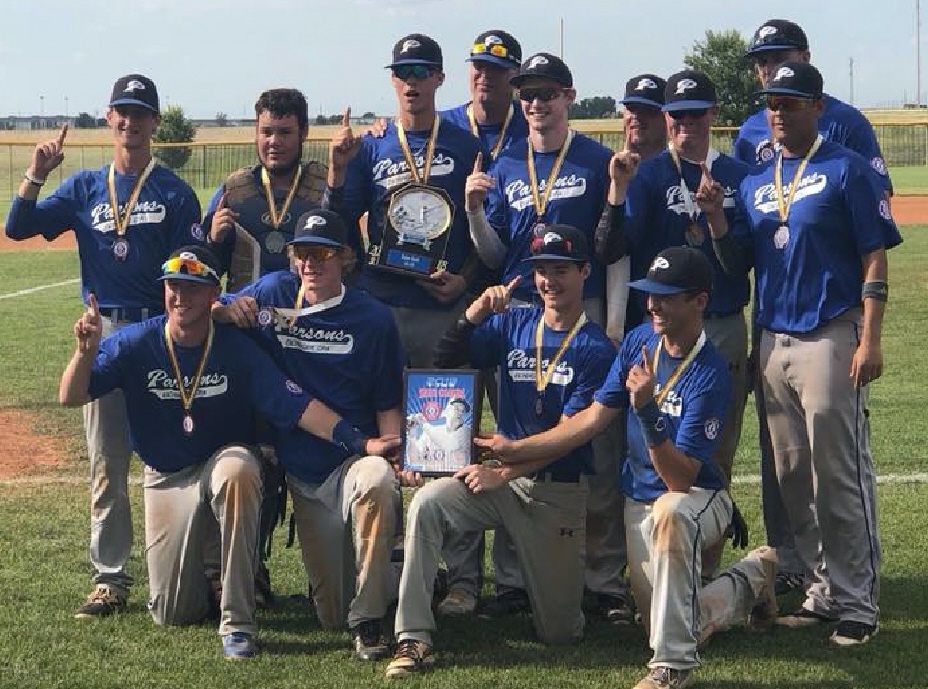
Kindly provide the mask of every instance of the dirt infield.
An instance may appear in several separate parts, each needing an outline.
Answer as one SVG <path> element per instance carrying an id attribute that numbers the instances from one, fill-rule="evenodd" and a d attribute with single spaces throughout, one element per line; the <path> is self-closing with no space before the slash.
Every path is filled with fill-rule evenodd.
<path id="1" fill-rule="evenodd" d="M 31 414 L 17 410 L 0 410 L 0 480 L 36 472 L 44 468 L 57 466 L 64 461 L 66 454 L 65 444 L 56 437 L 36 434 L 32 431 L 35 420 Z"/>

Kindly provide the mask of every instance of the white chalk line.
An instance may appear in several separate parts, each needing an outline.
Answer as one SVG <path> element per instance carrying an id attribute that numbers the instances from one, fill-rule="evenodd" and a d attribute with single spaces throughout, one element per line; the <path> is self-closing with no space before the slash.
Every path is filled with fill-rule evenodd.
<path id="1" fill-rule="evenodd" d="M 26 476 L 7 479 L 0 479 L 0 486 L 57 485 L 81 485 L 89 482 L 88 477 L 71 475 L 55 476 L 43 476 Z M 877 477 L 877 484 L 904 484 L 908 483 L 923 484 L 928 483 L 928 473 L 913 473 L 911 474 L 886 474 Z M 761 481 L 760 475 L 744 475 L 733 477 L 732 481 L 733 485 L 759 485 Z M 133 476 L 129 478 L 129 485 L 142 485 L 142 477 Z"/>
<path id="2" fill-rule="evenodd" d="M 24 296 L 45 290 L 74 284 L 79 282 L 80 278 L 76 278 L 51 284 L 42 285 L 18 291 L 0 295 L 0 300 Z"/>

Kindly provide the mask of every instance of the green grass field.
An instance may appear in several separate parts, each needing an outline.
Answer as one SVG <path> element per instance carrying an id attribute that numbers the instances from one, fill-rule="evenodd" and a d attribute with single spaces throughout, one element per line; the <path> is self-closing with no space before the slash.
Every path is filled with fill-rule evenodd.
<path id="1" fill-rule="evenodd" d="M 137 579 L 128 615 L 86 623 L 73 620 L 72 611 L 89 589 L 87 471 L 78 410 L 60 410 L 55 403 L 58 377 L 73 347 L 69 328 L 82 311 L 76 284 L 0 300 L 1 361 L 0 408 L 25 409 L 35 413 L 35 430 L 64 438 L 70 453 L 63 467 L 21 480 L 0 482 L 0 687 L 307 687 L 382 687 L 385 663 L 363 664 L 352 659 L 345 633 L 320 631 L 302 595 L 306 586 L 296 549 L 284 549 L 284 533 L 277 531 L 271 563 L 276 589 L 286 597 L 280 611 L 259 614 L 262 655 L 254 662 L 234 665 L 221 660 L 215 627 L 209 624 L 181 629 L 155 628 L 146 610 L 141 490 L 132 488 L 137 539 L 129 571 Z M 716 637 L 705 652 L 695 686 L 729 688 L 789 687 L 798 689 L 921 688 L 928 684 L 920 656 L 928 635 L 928 582 L 924 553 L 928 551 L 928 484 L 893 482 L 879 486 L 880 522 L 884 553 L 881 632 L 869 646 L 849 651 L 829 648 L 826 629 L 776 630 L 763 636 L 735 631 Z M 639 628 L 617 628 L 591 619 L 582 645 L 551 650 L 535 642 L 527 618 L 494 623 L 470 619 L 439 622 L 437 671 L 408 683 L 415 687 L 630 687 L 640 678 L 649 654 Z M 878 474 L 911 475 L 925 472 L 928 423 L 919 411 L 928 367 L 925 360 L 928 280 L 923 268 L 928 257 L 928 227 L 905 227 L 905 243 L 891 254 L 892 295 L 884 333 L 885 375 L 872 389 L 871 419 Z M 77 258 L 71 251 L 0 253 L 0 295 L 77 277 Z M 733 490 L 751 528 L 751 548 L 762 543 L 758 486 L 748 479 L 757 474 L 756 425 L 749 410 L 735 472 L 744 479 Z"/>

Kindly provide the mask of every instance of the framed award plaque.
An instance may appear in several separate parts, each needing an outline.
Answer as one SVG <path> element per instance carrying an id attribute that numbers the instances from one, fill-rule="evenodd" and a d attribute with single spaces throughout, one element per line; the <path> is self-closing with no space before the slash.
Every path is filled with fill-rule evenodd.
<path id="1" fill-rule="evenodd" d="M 404 375 L 404 419 L 403 468 L 427 476 L 451 475 L 477 460 L 473 440 L 479 428 L 481 414 L 482 390 L 479 371 L 462 369 L 408 369 Z"/>
<path id="2" fill-rule="evenodd" d="M 446 267 L 445 253 L 449 237 L 454 210 L 454 205 L 446 190 L 416 183 L 409 183 L 398 189 L 391 198 L 386 213 L 382 241 L 369 247 L 368 264 L 372 267 L 421 278 Z"/>

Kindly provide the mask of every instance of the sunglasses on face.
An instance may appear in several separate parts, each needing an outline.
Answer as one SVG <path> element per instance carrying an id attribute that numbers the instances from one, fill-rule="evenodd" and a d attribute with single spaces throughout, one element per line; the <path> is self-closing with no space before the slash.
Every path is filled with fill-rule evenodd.
<path id="1" fill-rule="evenodd" d="M 502 58 L 508 58 L 515 59 L 511 54 L 508 48 L 501 44 L 494 44 L 488 45 L 484 43 L 475 43 L 472 48 L 471 56 L 486 54 Z"/>
<path id="2" fill-rule="evenodd" d="M 777 111 L 782 110 L 788 112 L 797 112 L 810 108 L 812 103 L 811 99 L 780 96 L 769 96 L 766 98 L 767 108 L 772 111 Z"/>
<path id="3" fill-rule="evenodd" d="M 310 258 L 317 262 L 325 262 L 335 257 L 339 251 L 333 247 L 294 244 L 292 247 L 293 255 L 300 260 L 306 260 Z"/>
<path id="4" fill-rule="evenodd" d="M 180 257 L 175 257 L 169 259 L 162 264 L 162 272 L 164 276 L 173 275 L 186 274 L 201 277 L 208 277 L 214 279 L 218 283 L 220 279 L 215 270 L 209 266 L 195 259 Z"/>
<path id="5" fill-rule="evenodd" d="M 785 51 L 766 51 L 756 55 L 751 58 L 752 63 L 758 67 L 765 67 L 769 65 L 774 66 L 778 65 L 788 60 L 792 55 L 792 53 Z"/>
<path id="6" fill-rule="evenodd" d="M 530 103 L 537 99 L 543 102 L 550 102 L 559 96 L 563 91 L 563 89 L 554 87 L 544 87 L 542 88 L 530 88 L 520 89 L 519 94 L 519 100 Z"/>
<path id="7" fill-rule="evenodd" d="M 708 113 L 708 109 L 703 108 L 701 109 L 682 110 L 674 111 L 669 111 L 669 114 L 674 121 L 688 118 L 697 119 L 704 117 Z"/>
<path id="8" fill-rule="evenodd" d="M 406 81 L 412 78 L 419 79 L 426 79 L 431 76 L 436 72 L 435 68 L 425 65 L 413 64 L 411 65 L 399 65 L 392 68 L 394 76 L 402 81 Z"/>

